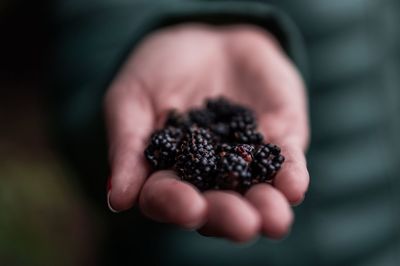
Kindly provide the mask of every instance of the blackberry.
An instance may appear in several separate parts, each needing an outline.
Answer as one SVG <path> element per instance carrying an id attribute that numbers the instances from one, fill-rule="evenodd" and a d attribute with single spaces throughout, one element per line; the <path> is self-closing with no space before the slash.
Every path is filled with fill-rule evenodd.
<path id="1" fill-rule="evenodd" d="M 249 164 L 241 155 L 237 153 L 234 150 L 230 152 L 225 152 L 220 158 L 218 165 L 218 173 L 216 179 L 216 189 L 227 189 L 239 191 L 243 191 L 252 185 L 252 178 L 251 169 Z"/>
<path id="2" fill-rule="evenodd" d="M 206 109 L 194 109 L 190 110 L 188 115 L 189 117 L 189 119 L 192 124 L 196 124 L 201 127 L 208 127 L 214 123 L 215 119 L 215 114 L 210 111 Z"/>
<path id="3" fill-rule="evenodd" d="M 172 110 L 168 113 L 164 126 L 166 127 L 170 126 L 174 127 L 183 128 L 190 126 L 190 122 L 188 118 L 184 115 L 180 113 L 176 110 Z"/>
<path id="4" fill-rule="evenodd" d="M 263 137 L 261 133 L 256 130 L 252 128 L 246 128 L 243 130 L 239 131 L 235 131 L 231 132 L 231 137 L 233 141 L 242 143 L 255 144 L 261 144 L 263 141 Z"/>
<path id="5" fill-rule="evenodd" d="M 223 157 L 228 152 L 232 152 L 234 150 L 235 146 L 234 144 L 224 143 L 220 144 L 218 144 L 216 148 L 216 152 L 217 152 L 219 156 Z"/>
<path id="6" fill-rule="evenodd" d="M 186 131 L 185 136 L 182 141 L 181 147 L 179 149 L 179 153 L 177 157 L 176 169 L 179 175 L 182 179 L 191 183 L 201 190 L 205 190 L 214 186 L 215 175 L 217 164 L 217 157 L 214 148 L 214 137 L 209 130 L 195 126 L 192 126 Z"/>
<path id="7" fill-rule="evenodd" d="M 264 144 L 260 145 L 254 155 L 254 159 L 252 163 L 253 173 L 254 178 L 258 182 L 263 182 L 270 181 L 274 177 L 281 167 L 281 166 L 285 159 L 283 155 L 280 155 L 281 151 L 279 147 L 273 144 Z"/>
<path id="8" fill-rule="evenodd" d="M 175 110 L 169 112 L 166 119 L 165 126 L 171 126 L 183 128 L 187 128 L 193 125 L 197 125 L 197 126 L 206 128 L 211 126 L 214 122 L 215 118 L 215 114 L 205 109 L 193 109 L 189 110 L 188 114 L 184 115 Z"/>
<path id="9" fill-rule="evenodd" d="M 246 129 L 256 129 L 257 125 L 255 117 L 253 113 L 254 112 L 248 111 L 250 110 L 246 110 L 244 111 L 239 113 L 232 117 L 230 121 L 229 122 L 229 127 L 231 131 L 242 131 Z"/>
<path id="10" fill-rule="evenodd" d="M 233 104 L 222 98 L 207 101 L 207 110 L 214 114 L 215 123 L 209 123 L 208 126 L 214 133 L 220 137 L 222 141 L 226 141 L 248 143 L 262 143 L 262 136 L 256 132 L 257 125 L 254 113 L 249 109 L 242 106 Z"/>
<path id="11" fill-rule="evenodd" d="M 281 154 L 279 147 L 275 145 L 263 143 L 263 135 L 257 131 L 257 124 L 255 114 L 249 109 L 243 106 L 235 104 L 223 98 L 207 100 L 205 108 L 192 109 L 185 113 L 181 113 L 175 110 L 171 111 L 168 115 L 163 129 L 158 131 L 153 134 L 145 151 L 145 156 L 155 170 L 160 169 L 175 169 L 182 180 L 189 182 L 202 191 L 214 188 L 235 190 L 239 192 L 243 192 L 252 185 L 261 182 L 270 182 L 279 170 L 285 159 Z"/>
<path id="12" fill-rule="evenodd" d="M 151 135 L 150 143 L 145 151 L 145 156 L 154 169 L 167 169 L 171 167 L 175 164 L 175 156 L 176 158 L 178 144 L 180 143 L 182 136 L 182 130 L 178 128 L 172 127 L 168 127 L 155 132 Z"/>
<path id="13" fill-rule="evenodd" d="M 229 125 L 226 123 L 220 122 L 215 123 L 210 125 L 210 130 L 221 140 L 225 141 L 229 139 L 230 131 Z"/>
<path id="14" fill-rule="evenodd" d="M 257 125 L 254 114 L 250 110 L 246 110 L 233 116 L 229 122 L 229 131 L 230 137 L 232 141 L 241 143 L 260 144 L 263 142 L 263 138 L 261 134 L 256 129 Z"/>
<path id="15" fill-rule="evenodd" d="M 206 103 L 206 108 L 210 111 L 214 113 L 217 117 L 219 121 L 228 121 L 234 116 L 241 113 L 250 111 L 249 109 L 240 105 L 237 105 L 230 102 L 226 99 L 221 97 L 220 98 L 212 99 L 208 99 Z"/>

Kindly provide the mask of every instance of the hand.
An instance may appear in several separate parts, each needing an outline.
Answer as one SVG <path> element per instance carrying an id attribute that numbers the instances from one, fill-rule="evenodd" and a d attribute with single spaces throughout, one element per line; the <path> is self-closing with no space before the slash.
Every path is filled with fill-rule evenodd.
<path id="1" fill-rule="evenodd" d="M 194 228 L 204 235 L 225 237 L 235 241 L 246 241 L 261 233 L 273 238 L 280 238 L 286 234 L 293 220 L 293 214 L 289 204 L 297 204 L 301 202 L 308 186 L 309 180 L 304 153 L 308 143 L 308 124 L 304 85 L 297 71 L 272 36 L 263 30 L 252 26 L 240 25 L 225 27 L 216 27 L 194 24 L 186 24 L 161 30 L 150 35 L 139 45 L 128 59 L 106 94 L 105 109 L 109 139 L 109 158 L 112 171 L 108 199 L 112 209 L 120 211 L 129 209 L 138 202 L 141 210 L 145 215 L 157 221 L 176 224 L 185 228 Z M 173 171 L 158 171 L 151 174 L 143 154 L 149 137 L 154 129 L 161 126 L 168 110 L 172 108 L 184 110 L 203 103 L 204 99 L 221 95 L 253 108 L 257 116 L 260 129 L 267 141 L 280 145 L 286 160 L 273 185 L 261 184 L 254 186 L 244 195 L 225 191 L 208 191 L 202 194 L 190 184 L 181 181 Z"/>

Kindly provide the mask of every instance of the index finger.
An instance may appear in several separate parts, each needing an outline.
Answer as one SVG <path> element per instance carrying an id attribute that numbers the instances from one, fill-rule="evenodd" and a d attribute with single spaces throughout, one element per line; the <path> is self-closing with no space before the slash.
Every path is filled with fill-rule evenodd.
<path id="1" fill-rule="evenodd" d="M 107 197 L 109 206 L 112 211 L 119 211 L 131 208 L 137 200 L 140 189 L 149 173 L 143 152 L 145 148 L 148 137 L 153 129 L 154 121 L 154 115 L 151 106 L 150 100 L 145 93 L 138 82 L 117 82 L 108 92 L 105 99 L 105 112 L 107 129 L 109 144 L 109 160 L 111 169 L 110 186 Z"/>

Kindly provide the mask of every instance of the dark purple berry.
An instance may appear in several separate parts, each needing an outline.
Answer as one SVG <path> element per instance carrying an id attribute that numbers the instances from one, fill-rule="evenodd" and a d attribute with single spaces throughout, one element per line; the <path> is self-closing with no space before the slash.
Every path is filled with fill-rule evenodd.
<path id="1" fill-rule="evenodd" d="M 155 169 L 167 169 L 171 167 L 175 164 L 175 156 L 176 158 L 178 144 L 180 143 L 182 136 L 182 130 L 178 128 L 172 127 L 168 127 L 155 132 L 152 135 L 149 144 L 145 151 L 145 156 L 151 165 Z"/>
<path id="2" fill-rule="evenodd" d="M 154 170 L 163 169 L 174 169 L 182 180 L 189 182 L 202 191 L 209 189 L 229 189 L 244 193 L 251 185 L 263 182 L 270 182 L 282 166 L 285 159 L 281 154 L 281 149 L 277 145 L 263 143 L 263 135 L 257 131 L 257 125 L 255 114 L 248 108 L 231 102 L 224 98 L 208 99 L 205 108 L 190 109 L 186 114 L 173 110 L 168 114 L 164 128 L 154 133 L 151 138 L 148 146 L 145 151 L 145 155 Z"/>
<path id="3" fill-rule="evenodd" d="M 171 110 L 168 114 L 164 126 L 166 127 L 170 126 L 180 128 L 182 129 L 183 128 L 190 126 L 190 120 L 184 115 L 180 113 L 176 110 Z"/>
<path id="4" fill-rule="evenodd" d="M 249 164 L 246 160 L 241 157 L 242 156 L 234 151 L 224 153 L 224 155 L 220 157 L 220 160 L 218 164 L 218 173 L 216 179 L 216 188 L 221 189 L 226 189 L 240 191 L 242 191 L 251 186 L 252 181 L 252 177 L 251 170 Z"/>
<path id="5" fill-rule="evenodd" d="M 206 109 L 192 109 L 194 110 L 190 110 L 188 115 L 189 117 L 190 122 L 193 124 L 195 124 L 200 127 L 208 127 L 214 123 L 215 119 L 215 114 Z"/>
<path id="6" fill-rule="evenodd" d="M 242 131 L 246 129 L 256 129 L 257 125 L 255 118 L 253 113 L 249 111 L 244 111 L 240 113 L 233 116 L 229 122 L 229 126 L 231 131 Z"/>
<path id="7" fill-rule="evenodd" d="M 186 132 L 181 144 L 177 158 L 176 169 L 182 179 L 191 183 L 201 190 L 205 190 L 214 186 L 217 163 L 217 157 L 214 148 L 214 137 L 209 130 L 195 126 L 191 126 Z"/>
<path id="8" fill-rule="evenodd" d="M 263 137 L 261 133 L 254 129 L 250 128 L 247 128 L 242 131 L 237 131 L 231 132 L 232 136 L 232 140 L 236 142 L 242 143 L 255 144 L 261 144 L 263 141 Z"/>
<path id="9" fill-rule="evenodd" d="M 228 140 L 230 135 L 230 129 L 228 124 L 226 123 L 221 122 L 217 122 L 213 124 L 212 124 L 209 126 L 211 131 L 221 140 Z"/>
<path id="10" fill-rule="evenodd" d="M 247 108 L 240 105 L 234 104 L 226 99 L 221 97 L 220 98 L 212 99 L 207 100 L 206 105 L 207 109 L 215 114 L 218 120 L 221 121 L 228 122 L 234 116 L 241 113 L 251 111 Z"/>
<path id="11" fill-rule="evenodd" d="M 285 159 L 283 155 L 280 154 L 280 149 L 278 146 L 271 144 L 264 144 L 259 147 L 255 153 L 253 163 L 252 161 L 253 175 L 257 182 L 261 182 L 270 181 L 274 177 L 281 167 L 281 166 Z"/>

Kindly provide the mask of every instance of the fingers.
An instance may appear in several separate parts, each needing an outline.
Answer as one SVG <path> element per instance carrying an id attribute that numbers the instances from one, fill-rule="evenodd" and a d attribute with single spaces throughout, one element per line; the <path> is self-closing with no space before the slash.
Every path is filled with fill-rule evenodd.
<path id="1" fill-rule="evenodd" d="M 262 233 L 269 237 L 277 239 L 281 238 L 287 234 L 292 223 L 293 219 L 293 214 L 288 202 L 282 193 L 277 190 L 270 185 L 266 184 L 261 184 L 251 187 L 245 195 L 246 199 L 256 208 L 259 213 L 261 217 L 261 229 Z"/>
<path id="2" fill-rule="evenodd" d="M 259 81 L 266 90 L 265 97 L 260 97 L 267 103 L 259 105 L 263 107 L 258 108 L 260 128 L 265 137 L 266 141 L 279 145 L 286 160 L 281 169 L 275 178 L 274 184 L 276 188 L 282 192 L 291 204 L 297 204 L 301 202 L 308 187 L 309 179 L 304 152 L 307 148 L 309 140 L 309 130 L 307 108 L 307 104 L 304 85 L 297 71 L 291 65 L 287 58 L 280 56 L 279 53 L 270 53 L 260 55 L 265 57 L 264 61 L 254 60 L 254 66 L 257 62 L 261 64 L 259 68 L 253 68 L 254 72 L 259 73 Z"/>
<path id="3" fill-rule="evenodd" d="M 207 205 L 206 201 L 195 188 L 187 183 L 178 180 L 178 178 L 173 171 L 158 171 L 151 176 L 146 182 L 140 194 L 140 208 L 145 215 L 159 222 L 172 223 L 187 228 L 197 228 L 205 223 L 207 215 Z"/>
<path id="4" fill-rule="evenodd" d="M 259 215 L 255 208 L 242 198 L 236 194 L 223 191 L 211 191 L 203 193 L 208 205 L 208 220 L 204 227 L 199 232 L 204 235 L 225 237 L 231 239 L 231 240 L 240 242 L 247 241 L 254 237 L 258 234 L 261 220 Z"/>
<path id="5" fill-rule="evenodd" d="M 309 182 L 309 174 L 307 169 L 305 156 L 301 148 L 295 146 L 291 144 L 285 144 L 281 147 L 282 153 L 286 159 L 281 169 L 276 176 L 274 180 L 274 186 L 284 194 L 287 199 L 291 204 L 296 205 L 300 203 L 303 199 L 308 188 Z"/>
<path id="6" fill-rule="evenodd" d="M 293 219 L 293 215 L 288 203 L 284 196 L 278 191 L 269 185 L 260 184 L 252 188 L 246 193 L 246 197 L 252 205 L 236 194 L 223 191 L 211 191 L 204 193 L 204 197 L 192 186 L 187 183 L 179 181 L 177 175 L 172 171 L 160 171 L 153 174 L 146 182 L 141 192 L 140 199 L 140 207 L 143 213 L 150 218 L 156 221 L 175 224 L 187 228 L 197 228 L 206 223 L 200 231 L 204 235 L 224 237 L 240 242 L 249 240 L 258 234 L 260 228 L 263 233 L 272 238 L 282 238 L 288 231 Z"/>
<path id="7" fill-rule="evenodd" d="M 294 205 L 299 204 L 303 199 L 309 184 L 309 177 L 304 150 L 308 143 L 308 131 L 307 124 L 300 120 L 292 119 L 296 116 L 286 116 L 283 114 L 280 115 L 276 114 L 263 119 L 260 126 L 263 132 L 266 136 L 266 141 L 276 144 L 280 146 L 282 155 L 285 157 L 285 161 L 274 180 L 274 186 L 283 193 L 289 202 Z"/>
<path id="8" fill-rule="evenodd" d="M 148 171 L 143 153 L 148 138 L 153 128 L 153 116 L 151 105 L 148 99 L 141 89 L 139 85 L 133 82 L 129 82 L 129 86 L 124 86 L 125 83 L 120 82 L 110 89 L 105 98 L 105 113 L 109 143 L 109 158 L 111 170 L 110 190 L 108 192 L 108 202 L 111 209 L 117 211 L 121 211 L 131 208 L 137 199 L 139 191 L 143 183 L 149 172 Z"/>
<path id="9" fill-rule="evenodd" d="M 266 141 L 281 145 L 288 143 L 292 144 L 291 145 L 300 147 L 302 151 L 306 151 L 309 143 L 309 127 L 305 112 L 302 115 L 302 111 L 286 111 L 281 109 L 276 111 L 265 114 L 260 117 L 260 129 L 264 136 Z"/>

